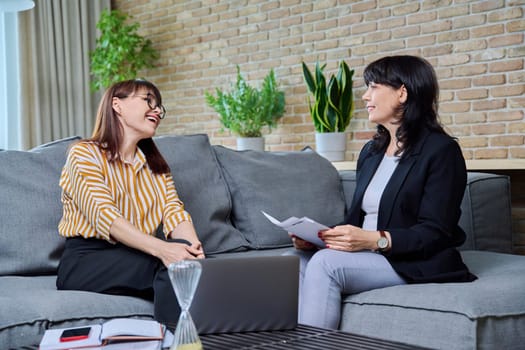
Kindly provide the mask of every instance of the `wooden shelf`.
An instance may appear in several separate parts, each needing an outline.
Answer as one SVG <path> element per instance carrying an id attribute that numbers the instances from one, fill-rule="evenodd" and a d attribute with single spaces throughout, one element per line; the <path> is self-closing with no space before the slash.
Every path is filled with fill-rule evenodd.
<path id="1" fill-rule="evenodd" d="M 525 170 L 525 159 L 488 159 L 484 160 L 466 160 L 467 168 L 469 170 Z"/>
<path id="2" fill-rule="evenodd" d="M 525 170 L 525 159 L 485 159 L 483 160 L 466 160 L 467 169 L 470 171 L 481 170 Z M 344 161 L 342 162 L 333 162 L 332 164 L 339 170 L 355 170 L 357 162 L 355 161 Z"/>
<path id="3" fill-rule="evenodd" d="M 337 170 L 355 170 L 357 162 L 355 161 L 343 161 L 341 162 L 332 162 L 332 163 Z"/>

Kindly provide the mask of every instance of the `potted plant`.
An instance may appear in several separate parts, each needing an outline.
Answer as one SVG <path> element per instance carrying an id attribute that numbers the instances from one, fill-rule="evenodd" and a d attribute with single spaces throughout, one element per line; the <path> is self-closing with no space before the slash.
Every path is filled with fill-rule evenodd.
<path id="1" fill-rule="evenodd" d="M 239 66 L 237 66 L 237 78 L 236 83 L 232 86 L 230 91 L 225 92 L 216 87 L 216 96 L 208 92 L 205 92 L 206 103 L 215 110 L 219 115 L 222 126 L 230 131 L 237 136 L 237 150 L 247 149 L 264 150 L 264 139 L 262 136 L 262 131 L 263 127 L 267 127 L 270 133 L 272 128 L 276 126 L 278 120 L 283 116 L 285 107 L 285 101 L 284 92 L 279 90 L 273 69 L 266 75 L 260 89 L 255 88 L 249 85 L 241 74 Z"/>
<path id="2" fill-rule="evenodd" d="M 106 88 L 117 82 L 135 78 L 138 71 L 144 68 L 148 68 L 153 67 L 155 61 L 159 56 L 158 52 L 154 49 L 150 40 L 144 38 L 136 33 L 139 27 L 139 23 L 129 24 L 124 23 L 131 17 L 116 10 L 109 11 L 105 9 L 96 25 L 101 34 L 96 41 L 96 49 L 90 53 L 91 65 L 91 73 L 94 78 L 91 84 L 93 91 Z"/>
<path id="3" fill-rule="evenodd" d="M 312 74 L 306 64 L 302 61 L 303 72 L 304 78 L 309 91 L 313 96 L 313 101 L 308 96 L 308 101 L 310 113 L 313 120 L 316 132 L 316 150 L 328 159 L 332 161 L 343 161 L 346 148 L 346 135 L 345 131 L 348 126 L 353 115 L 354 106 L 353 99 L 353 78 L 354 70 L 350 70 L 347 64 L 341 60 L 338 70 L 337 75 L 331 75 L 327 84 L 323 71 L 326 65 L 320 66 L 319 62 L 316 63 L 315 70 L 315 75 Z"/>

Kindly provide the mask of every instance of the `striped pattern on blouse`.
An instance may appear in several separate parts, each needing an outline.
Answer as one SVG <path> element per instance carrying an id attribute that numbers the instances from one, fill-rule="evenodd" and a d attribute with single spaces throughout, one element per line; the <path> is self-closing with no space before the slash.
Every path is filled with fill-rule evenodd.
<path id="1" fill-rule="evenodd" d="M 184 210 L 184 206 L 176 191 L 171 174 L 153 174 L 146 162 L 145 156 L 141 150 L 137 149 L 134 164 L 119 161 L 109 162 L 104 152 L 96 143 L 84 141 L 73 146 L 70 150 L 59 183 L 62 189 L 63 216 L 58 226 L 59 234 L 65 237 L 82 236 L 86 238 L 96 237 L 113 242 L 110 236 L 110 227 L 116 218 L 121 217 L 127 220 L 145 234 L 154 235 L 158 226 L 162 222 L 165 236 L 170 233 L 178 224 L 184 221 L 191 221 L 190 215 Z"/>

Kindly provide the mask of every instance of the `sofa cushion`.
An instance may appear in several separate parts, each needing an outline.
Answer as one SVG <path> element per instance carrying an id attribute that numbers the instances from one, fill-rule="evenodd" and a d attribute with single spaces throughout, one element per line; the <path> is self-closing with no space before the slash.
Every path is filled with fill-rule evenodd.
<path id="1" fill-rule="evenodd" d="M 307 216 L 329 226 L 340 223 L 344 218 L 345 204 L 342 187 L 338 172 L 329 161 L 310 150 L 299 152 L 275 152 L 237 151 L 220 146 L 213 146 L 229 187 L 233 202 L 232 222 L 244 235 L 253 249 L 258 249 L 282 247 L 292 245 L 288 233 L 269 222 L 260 211 L 264 211 L 280 220 L 293 216 L 299 217 Z"/>
<path id="2" fill-rule="evenodd" d="M 56 291 L 56 276 L 37 276 L 33 277 L 21 276 L 2 276 L 0 280 L 0 289 L 2 293 L 0 299 L 0 349 L 13 349 L 32 348 L 39 343 L 46 329 L 51 328 L 63 328 L 101 323 L 110 319 L 121 317 L 153 318 L 153 302 L 134 297 L 110 295 L 79 291 Z"/>
<path id="3" fill-rule="evenodd" d="M 57 227 L 62 214 L 62 205 L 60 201 L 61 190 L 58 184 L 61 170 L 65 162 L 68 146 L 80 137 L 72 137 L 45 144 L 28 151 L 0 151 L 0 199 L 2 206 L 0 213 L 0 275 L 17 274 L 43 274 L 55 271 L 63 248 L 64 239 L 59 236 Z"/>
<path id="4" fill-rule="evenodd" d="M 155 138 L 155 142 L 171 169 L 177 191 L 187 210 L 192 217 L 193 222 L 206 254 L 211 254 L 241 250 L 245 250 L 248 243 L 242 234 L 231 224 L 230 215 L 232 208 L 231 198 L 214 153 L 209 142 L 208 136 L 203 134 L 175 136 L 160 136 Z"/>
<path id="5" fill-rule="evenodd" d="M 484 250 L 507 253 L 512 253 L 512 227 L 511 210 L 510 187 L 510 180 L 508 176 L 485 173 L 469 172 L 465 194 L 461 205 L 462 213 L 459 224 L 464 229 L 467 234 L 467 238 L 465 242 L 461 247 L 462 250 Z"/>
<path id="6" fill-rule="evenodd" d="M 346 297 L 343 302 L 343 317 L 340 324 L 342 330 L 364 335 L 377 336 L 374 332 L 381 328 L 381 337 L 410 344 L 439 349 L 472 349 L 473 347 L 491 349 L 509 349 L 525 342 L 525 333 L 518 331 L 525 328 L 525 299 L 522 294 L 525 289 L 525 256 L 477 251 L 462 251 L 462 258 L 472 273 L 478 276 L 477 280 L 469 283 L 417 284 L 396 286 L 364 292 Z"/>

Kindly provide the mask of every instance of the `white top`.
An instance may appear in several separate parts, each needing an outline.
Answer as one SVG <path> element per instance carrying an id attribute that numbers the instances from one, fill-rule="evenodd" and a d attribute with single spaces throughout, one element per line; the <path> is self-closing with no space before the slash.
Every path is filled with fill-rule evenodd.
<path id="1" fill-rule="evenodd" d="M 387 156 L 386 153 L 370 182 L 364 194 L 361 208 L 365 213 L 363 225 L 363 230 L 377 230 L 377 223 L 379 206 L 380 200 L 386 186 L 398 164 L 399 158 L 398 156 Z"/>

